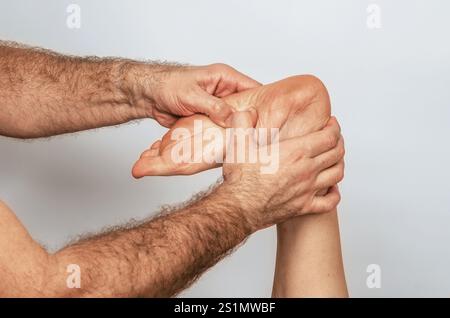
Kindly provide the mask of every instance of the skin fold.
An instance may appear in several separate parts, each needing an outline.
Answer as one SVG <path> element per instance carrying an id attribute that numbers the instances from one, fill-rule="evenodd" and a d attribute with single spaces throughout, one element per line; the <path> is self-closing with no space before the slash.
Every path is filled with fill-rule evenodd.
<path id="1" fill-rule="evenodd" d="M 277 257 L 273 289 L 273 297 L 348 297 L 341 253 L 337 212 L 334 208 L 330 213 L 300 216 L 277 225 L 278 239 Z M 306 75 L 291 77 L 277 82 L 248 90 L 225 97 L 225 101 L 239 111 L 256 108 L 255 127 L 280 128 L 280 141 L 300 136 L 322 129 L 330 118 L 330 102 L 327 90 L 321 81 L 313 76 Z M 149 175 L 189 175 L 220 166 L 220 164 L 203 162 L 175 163 L 171 157 L 171 151 L 180 140 L 172 140 L 172 134 L 176 128 L 187 128 L 193 135 L 195 119 L 202 121 L 203 129 L 210 127 L 218 127 L 207 116 L 195 115 L 178 120 L 172 128 L 159 140 L 143 153 L 133 168 L 133 175 L 138 178 Z M 207 148 L 210 141 L 203 141 L 203 150 Z"/>

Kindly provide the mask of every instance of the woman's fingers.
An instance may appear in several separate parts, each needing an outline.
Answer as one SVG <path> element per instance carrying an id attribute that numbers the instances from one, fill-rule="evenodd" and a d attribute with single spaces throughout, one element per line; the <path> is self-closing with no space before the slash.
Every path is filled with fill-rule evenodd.
<path id="1" fill-rule="evenodd" d="M 322 171 L 318 174 L 314 185 L 316 189 L 325 189 L 327 188 L 335 185 L 342 181 L 344 177 L 344 171 L 345 165 L 343 160 L 340 161 L 335 165 L 329 168 Z"/>

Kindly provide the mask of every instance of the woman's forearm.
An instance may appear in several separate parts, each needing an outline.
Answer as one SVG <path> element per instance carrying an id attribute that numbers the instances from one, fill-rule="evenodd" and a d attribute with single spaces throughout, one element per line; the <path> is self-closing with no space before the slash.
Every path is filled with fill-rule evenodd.
<path id="1" fill-rule="evenodd" d="M 278 245 L 276 266 L 273 289 L 273 297 L 348 297 L 342 260 L 337 213 L 335 210 L 326 214 L 301 216 L 278 225 Z"/>

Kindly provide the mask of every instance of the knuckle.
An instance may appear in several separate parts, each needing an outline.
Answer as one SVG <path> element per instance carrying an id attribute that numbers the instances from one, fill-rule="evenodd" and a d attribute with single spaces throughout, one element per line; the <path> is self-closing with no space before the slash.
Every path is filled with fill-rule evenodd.
<path id="1" fill-rule="evenodd" d="M 339 158 L 343 158 L 345 156 L 346 150 L 345 152 L 345 147 L 342 145 L 343 146 L 339 147 Z"/>
<path id="2" fill-rule="evenodd" d="M 297 174 L 297 178 L 296 179 L 303 181 L 309 180 L 310 179 L 312 174 L 310 170 L 306 167 L 302 167 L 298 172 Z"/>
<path id="3" fill-rule="evenodd" d="M 340 166 L 338 170 L 336 172 L 334 176 L 334 180 L 333 180 L 335 184 L 336 184 L 343 180 L 344 176 L 344 169 Z"/>
<path id="4" fill-rule="evenodd" d="M 332 158 L 333 161 L 329 163 L 333 164 L 337 164 L 341 159 L 342 158 L 340 153 L 338 152 L 340 151 L 336 151 L 335 153 L 334 151 L 334 154 Z"/>
<path id="5" fill-rule="evenodd" d="M 308 156 L 313 153 L 313 145 L 310 143 L 308 143 L 302 142 L 298 149 L 298 154 L 301 158 L 302 157 Z"/>
<path id="6" fill-rule="evenodd" d="M 318 168 L 322 168 L 328 166 L 330 160 L 334 160 L 335 159 L 328 158 L 325 156 L 317 156 L 319 157 L 315 158 L 316 164 Z"/>
<path id="7" fill-rule="evenodd" d="M 326 137 L 325 143 L 326 141 L 326 146 L 329 148 L 333 148 L 337 145 L 338 141 L 339 140 L 337 135 L 334 133 L 329 133 Z"/>
<path id="8" fill-rule="evenodd" d="M 302 168 L 300 169 L 301 173 L 300 175 L 302 180 L 309 180 L 313 177 L 314 173 L 314 168 L 312 164 L 311 160 L 306 160 L 301 163 L 300 163 Z"/>
<path id="9" fill-rule="evenodd" d="M 232 68 L 228 65 L 223 63 L 213 63 L 215 64 L 210 64 L 209 67 L 212 71 L 219 72 L 223 72 L 228 71 Z"/>
<path id="10" fill-rule="evenodd" d="M 341 182 L 344 178 L 344 171 L 345 170 L 341 169 L 340 170 L 338 173 L 337 178 L 337 182 L 335 183 L 337 183 Z"/>

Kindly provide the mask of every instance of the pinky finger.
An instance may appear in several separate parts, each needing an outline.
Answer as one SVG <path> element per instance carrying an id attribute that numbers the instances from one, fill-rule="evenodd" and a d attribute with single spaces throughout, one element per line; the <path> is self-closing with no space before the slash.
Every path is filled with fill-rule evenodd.
<path id="1" fill-rule="evenodd" d="M 338 187 L 335 185 L 330 188 L 326 195 L 322 196 L 317 196 L 313 199 L 310 210 L 313 213 L 321 213 L 330 212 L 335 208 L 336 208 L 339 203 L 341 198 Z"/>

